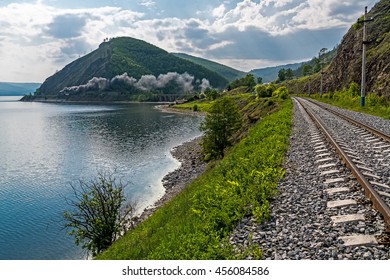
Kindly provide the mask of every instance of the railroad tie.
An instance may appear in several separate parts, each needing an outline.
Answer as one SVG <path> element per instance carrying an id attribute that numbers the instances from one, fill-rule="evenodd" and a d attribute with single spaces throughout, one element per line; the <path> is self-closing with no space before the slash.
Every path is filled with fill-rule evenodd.
<path id="1" fill-rule="evenodd" d="M 338 225 L 336 224 L 355 222 L 364 221 L 365 219 L 364 215 L 362 214 L 347 214 L 349 215 L 344 215 L 332 216 L 331 219 L 333 223 L 333 225 Z"/>
<path id="2" fill-rule="evenodd" d="M 346 187 L 339 187 L 337 188 L 333 188 L 325 189 L 325 192 L 329 195 L 330 195 L 343 192 L 349 192 L 350 190 L 350 188 Z"/>
<path id="3" fill-rule="evenodd" d="M 346 180 L 343 178 L 330 178 L 332 179 L 328 179 L 323 183 L 327 185 L 332 185 L 338 183 L 344 182 Z"/>
<path id="4" fill-rule="evenodd" d="M 327 202 L 327 207 L 330 208 L 337 208 L 346 206 L 355 205 L 358 203 L 355 200 L 351 199 L 347 199 L 345 200 L 339 200 L 331 201 Z"/>
<path id="5" fill-rule="evenodd" d="M 374 245 L 378 245 L 378 243 L 375 237 L 376 236 L 366 235 L 353 235 L 349 236 L 342 236 L 338 238 L 344 241 L 344 245 L 349 247 L 352 246 L 363 246 Z"/>

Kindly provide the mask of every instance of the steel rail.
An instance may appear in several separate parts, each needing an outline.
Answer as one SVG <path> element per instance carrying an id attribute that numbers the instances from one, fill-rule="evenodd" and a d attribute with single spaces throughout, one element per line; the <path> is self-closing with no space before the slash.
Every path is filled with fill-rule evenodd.
<path id="1" fill-rule="evenodd" d="M 351 123 L 366 130 L 388 142 L 390 142 L 390 135 L 388 135 L 372 127 L 359 122 L 345 115 L 330 108 L 324 106 L 320 103 L 315 101 L 304 98 L 305 101 L 311 102 L 324 109 Z"/>
<path id="2" fill-rule="evenodd" d="M 327 130 L 324 124 L 321 119 L 317 118 L 312 111 L 305 106 L 298 98 L 294 98 L 304 109 L 320 130 L 324 133 L 331 144 L 335 147 L 336 151 L 355 177 L 359 183 L 364 189 L 365 196 L 370 199 L 373 204 L 373 207 L 382 214 L 384 219 L 387 226 L 386 231 L 390 233 L 390 208 L 386 203 L 375 190 L 360 171 L 352 161 L 348 155 L 344 152 Z"/>

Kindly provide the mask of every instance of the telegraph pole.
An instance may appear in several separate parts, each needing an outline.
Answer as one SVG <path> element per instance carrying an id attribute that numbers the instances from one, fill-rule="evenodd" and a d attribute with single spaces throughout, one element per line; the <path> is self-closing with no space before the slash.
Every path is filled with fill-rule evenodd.
<path id="1" fill-rule="evenodd" d="M 362 67 L 361 86 L 361 91 L 360 106 L 363 107 L 365 106 L 366 84 L 366 45 L 370 43 L 367 40 L 367 27 L 366 23 L 370 21 L 373 21 L 373 19 L 367 19 L 367 7 L 366 5 L 363 23 L 363 30 L 362 57 Z"/>
<path id="2" fill-rule="evenodd" d="M 321 58 L 321 54 L 322 56 L 327 50 L 326 48 L 322 48 L 319 53 L 320 72 L 321 79 L 320 84 L 320 98 L 322 98 L 323 88 L 323 63 Z"/>

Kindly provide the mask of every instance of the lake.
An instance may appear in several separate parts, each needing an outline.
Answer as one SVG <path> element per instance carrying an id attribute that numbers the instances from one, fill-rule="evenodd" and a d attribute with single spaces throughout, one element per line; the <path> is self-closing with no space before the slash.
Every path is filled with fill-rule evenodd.
<path id="1" fill-rule="evenodd" d="M 65 259 L 78 259 L 85 258 L 85 254 L 74 243 L 74 239 L 62 229 L 63 223 L 62 217 L 64 210 L 69 208 L 65 200 L 72 195 L 71 184 L 77 184 L 79 178 L 86 181 L 96 178 L 99 172 L 114 172 L 116 177 L 130 183 L 125 191 L 128 197 L 136 200 L 140 209 L 150 205 L 165 193 L 160 180 L 180 165 L 169 153 L 172 148 L 201 134 L 198 128 L 202 118 L 194 116 L 162 112 L 154 108 L 155 104 L 117 104 L 111 105 L 27 103 L 17 101 L 17 97 L 0 97 L 0 260 Z"/>

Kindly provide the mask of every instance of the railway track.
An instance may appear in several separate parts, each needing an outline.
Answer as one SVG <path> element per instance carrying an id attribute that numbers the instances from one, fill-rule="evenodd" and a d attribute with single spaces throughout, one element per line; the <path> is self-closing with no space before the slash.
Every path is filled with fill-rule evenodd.
<path id="1" fill-rule="evenodd" d="M 366 230 L 361 227 L 346 227 L 351 229 L 348 233 L 339 237 L 346 246 L 362 246 L 389 243 L 390 221 L 390 136 L 385 133 L 335 111 L 324 107 L 319 103 L 300 98 L 294 98 L 310 117 L 318 129 L 311 132 L 311 142 L 314 147 L 314 154 L 316 165 L 326 187 L 324 191 L 328 196 L 327 209 L 335 214 L 331 217 L 334 226 L 354 224 L 369 224 L 372 218 L 362 214 L 359 209 L 358 204 L 368 204 L 360 198 L 354 199 L 354 192 L 362 192 L 357 187 L 351 187 L 351 181 L 356 180 L 364 191 L 365 196 L 370 200 L 375 210 L 379 211 L 383 218 L 385 225 L 381 234 L 372 235 L 373 230 Z M 340 167 L 340 161 L 344 163 L 349 172 Z"/>

